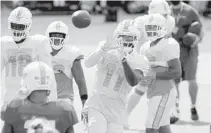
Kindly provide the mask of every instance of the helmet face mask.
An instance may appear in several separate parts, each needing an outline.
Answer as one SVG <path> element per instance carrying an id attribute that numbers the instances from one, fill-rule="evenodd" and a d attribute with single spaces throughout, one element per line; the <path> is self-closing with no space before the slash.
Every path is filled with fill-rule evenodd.
<path id="1" fill-rule="evenodd" d="M 51 23 L 48 27 L 46 32 L 46 36 L 49 38 L 51 46 L 54 50 L 59 50 L 63 48 L 64 44 L 68 41 L 69 37 L 68 28 L 63 22 L 59 21 L 55 21 Z"/>
<path id="2" fill-rule="evenodd" d="M 124 50 L 123 48 L 124 53 L 128 54 L 132 53 L 136 44 L 138 40 L 138 37 L 139 33 L 137 29 L 133 26 L 133 20 L 125 20 L 121 22 L 120 23 L 117 28 L 115 32 L 114 31 L 114 35 L 117 40 L 121 39 L 122 43 Z"/>
<path id="3" fill-rule="evenodd" d="M 27 36 L 28 36 L 31 29 L 32 21 L 32 15 L 31 13 L 27 8 L 23 7 L 19 7 L 15 9 L 10 13 L 10 15 L 8 19 L 8 29 L 10 33 L 14 40 L 14 41 L 18 42 L 27 38 Z"/>
<path id="4" fill-rule="evenodd" d="M 52 32 L 53 33 L 49 33 L 50 41 L 51 45 L 54 50 L 58 50 L 62 48 L 64 44 L 64 42 L 66 35 L 64 33 L 60 33 Z"/>
<path id="5" fill-rule="evenodd" d="M 164 16 L 160 14 L 151 14 L 146 21 L 146 23 L 144 25 L 145 33 L 147 40 L 149 40 L 154 41 L 167 35 L 166 22 L 166 20 Z"/>

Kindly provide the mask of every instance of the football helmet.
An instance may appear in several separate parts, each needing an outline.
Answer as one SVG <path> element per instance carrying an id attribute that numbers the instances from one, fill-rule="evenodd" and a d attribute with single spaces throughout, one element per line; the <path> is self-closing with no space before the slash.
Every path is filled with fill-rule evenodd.
<path id="1" fill-rule="evenodd" d="M 49 38 L 50 42 L 51 45 L 54 50 L 58 50 L 62 48 L 63 48 L 64 44 L 68 41 L 69 37 L 68 26 L 64 23 L 60 21 L 55 21 L 51 23 L 48 27 L 46 31 L 46 36 Z"/>
<path id="2" fill-rule="evenodd" d="M 164 0 L 152 0 L 149 5 L 149 9 L 148 13 L 150 14 L 159 13 L 163 15 L 170 15 L 171 12 L 169 4 Z"/>
<path id="3" fill-rule="evenodd" d="M 14 9 L 10 14 L 8 20 L 8 29 L 10 33 L 14 40 L 14 41 L 18 42 L 24 39 L 28 36 L 31 29 L 32 21 L 32 15 L 31 13 L 27 8 L 23 7 L 18 7 Z"/>
<path id="4" fill-rule="evenodd" d="M 140 38 L 140 33 L 136 27 L 134 25 L 134 21 L 130 19 L 125 20 L 121 21 L 114 32 L 113 37 L 117 40 L 121 39 L 122 43 L 122 44 L 124 47 L 123 51 L 125 52 L 123 53 L 131 54 L 129 53 L 133 52 L 134 47 L 136 46 Z"/>
<path id="5" fill-rule="evenodd" d="M 167 21 L 163 15 L 159 14 L 151 14 L 149 15 L 148 16 L 146 20 L 145 18 L 144 27 L 144 32 L 145 32 L 144 34 L 146 39 L 152 41 L 154 41 L 167 35 L 168 34 L 167 29 Z"/>
<path id="6" fill-rule="evenodd" d="M 46 90 L 50 92 L 51 90 L 52 84 L 55 84 L 55 78 L 53 69 L 48 66 L 48 65 L 44 63 L 39 61 L 36 61 L 29 64 L 24 68 L 23 72 L 23 76 L 21 80 L 21 87 L 18 92 L 19 97 L 24 99 L 28 97 L 33 91 L 38 90 Z"/>

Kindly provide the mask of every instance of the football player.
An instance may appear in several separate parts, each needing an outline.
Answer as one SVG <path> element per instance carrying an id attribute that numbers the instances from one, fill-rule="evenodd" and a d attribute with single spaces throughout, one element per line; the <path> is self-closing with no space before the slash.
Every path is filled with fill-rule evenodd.
<path id="1" fill-rule="evenodd" d="M 196 103 L 198 90 L 198 86 L 196 80 L 196 75 L 198 59 L 198 45 L 202 39 L 203 38 L 202 25 L 198 12 L 192 7 L 189 5 L 181 1 L 171 1 L 171 5 L 172 15 L 175 19 L 176 21 L 176 25 L 172 33 L 173 38 L 174 38 L 179 42 L 180 46 L 180 59 L 182 67 L 182 80 L 187 80 L 189 84 L 189 92 L 191 100 L 192 106 L 190 112 L 191 110 L 191 119 L 194 120 L 198 120 L 199 118 L 198 113 L 196 107 Z M 199 29 L 198 34 L 194 37 L 196 37 L 194 42 L 193 43 L 189 45 L 185 45 L 183 38 L 188 32 L 189 34 L 189 29 L 193 23 L 195 23 L 196 22 L 198 23 L 200 28 Z M 180 81 L 180 79 L 176 80 L 177 84 L 177 88 Z M 178 95 L 179 93 L 179 88 L 178 90 Z"/>
<path id="2" fill-rule="evenodd" d="M 38 34 L 31 36 L 29 34 L 31 30 L 32 22 L 32 15 L 30 11 L 26 8 L 24 7 L 16 7 L 10 14 L 8 20 L 8 27 L 10 35 L 11 36 L 5 36 L 1 37 L 0 41 L 1 43 L 1 62 L 2 78 L 5 85 L 2 89 L 3 95 L 1 96 L 5 98 L 1 99 L 5 101 L 10 101 L 14 98 L 16 97 L 16 93 L 18 88 L 20 88 L 20 82 L 21 78 L 23 75 L 23 70 L 26 65 L 33 61 L 37 60 L 42 61 L 49 65 L 50 66 L 52 66 L 52 58 L 50 54 L 51 50 L 51 47 L 50 47 L 48 38 L 42 35 Z M 52 92 L 50 98 L 50 99 L 54 100 L 57 98 L 56 85 L 55 86 L 53 90 L 52 88 Z"/>
<path id="3" fill-rule="evenodd" d="M 108 133 L 113 132 L 120 133 L 123 131 L 123 127 L 127 122 L 127 115 L 126 108 L 127 98 L 128 94 L 132 88 L 138 84 L 139 80 L 143 77 L 143 73 L 148 69 L 149 65 L 147 59 L 143 56 L 137 55 L 134 48 L 139 38 L 139 33 L 133 25 L 133 20 L 125 20 L 120 22 L 115 31 L 112 37 L 108 37 L 106 41 L 100 42 L 97 49 L 85 60 L 86 67 L 90 67 L 97 66 L 96 75 L 96 79 L 93 91 L 91 95 L 87 101 L 85 105 L 84 112 L 88 114 L 88 129 L 89 133 Z"/>
<path id="4" fill-rule="evenodd" d="M 148 14 L 157 14 L 157 13 L 161 14 L 166 18 L 167 22 L 167 29 L 168 35 L 164 36 L 166 37 L 170 37 L 171 35 L 172 30 L 173 30 L 175 25 L 175 21 L 173 17 L 171 16 L 170 15 L 170 7 L 168 3 L 164 0 L 152 0 L 149 5 L 149 10 Z M 139 52 L 140 52 L 140 49 L 143 43 L 146 42 L 146 38 L 144 36 L 144 29 L 143 24 L 145 20 L 146 20 L 148 16 L 146 15 L 138 17 L 133 21 L 135 21 L 134 24 L 139 30 L 141 32 L 142 38 L 140 40 L 139 45 L 138 45 L 136 50 Z M 144 93 L 141 91 L 137 91 L 140 90 L 137 88 L 135 92 L 137 93 L 131 93 L 128 99 L 128 113 L 130 114 L 132 110 L 133 110 L 140 100 L 141 96 L 143 96 Z M 141 87 L 140 89 L 143 89 L 141 86 L 138 87 Z M 147 89 L 146 87 L 145 89 Z"/>
<path id="5" fill-rule="evenodd" d="M 141 48 L 140 53 L 144 55 L 148 58 L 151 68 L 151 72 L 149 76 L 148 75 L 144 76 L 151 79 L 150 84 L 147 91 L 147 96 L 149 100 L 148 103 L 148 114 L 146 122 L 146 133 L 171 133 L 170 126 L 170 120 L 169 122 L 171 111 L 175 103 L 176 97 L 176 88 L 174 80 L 181 77 L 181 67 L 179 59 L 180 51 L 178 42 L 174 39 L 170 37 L 166 38 L 166 35 L 168 35 L 166 20 L 164 16 L 160 14 L 150 14 L 147 18 L 144 23 L 144 36 L 148 41 L 143 44 Z"/>
<path id="6" fill-rule="evenodd" d="M 78 119 L 75 111 L 73 107 L 69 105 L 69 103 L 63 100 L 49 101 L 48 97 L 51 92 L 52 88 L 52 84 L 56 83 L 53 69 L 48 66 L 48 65 L 40 61 L 36 61 L 29 64 L 24 68 L 23 72 L 23 76 L 21 82 L 21 87 L 18 92 L 19 98 L 12 100 L 9 104 L 5 104 L 1 112 L 1 119 L 5 122 L 2 131 L 4 133 L 26 133 L 31 127 L 35 119 L 44 120 L 45 124 L 57 129 L 61 133 L 73 133 L 73 125 L 77 123 Z"/>
<path id="7" fill-rule="evenodd" d="M 53 69 L 55 73 L 55 76 L 57 84 L 58 98 L 63 99 L 67 99 L 72 105 L 73 103 L 74 97 L 73 82 L 73 78 L 74 78 L 77 85 L 78 85 L 80 96 L 82 103 L 83 106 L 88 97 L 87 92 L 87 88 L 83 70 L 81 63 L 81 61 L 84 57 L 84 56 L 79 49 L 71 45 L 67 44 L 69 36 L 69 33 L 67 25 L 60 21 L 53 21 L 48 27 L 46 31 L 46 36 L 49 38 L 51 47 L 52 47 L 52 51 L 51 54 L 53 59 L 52 60 Z"/>

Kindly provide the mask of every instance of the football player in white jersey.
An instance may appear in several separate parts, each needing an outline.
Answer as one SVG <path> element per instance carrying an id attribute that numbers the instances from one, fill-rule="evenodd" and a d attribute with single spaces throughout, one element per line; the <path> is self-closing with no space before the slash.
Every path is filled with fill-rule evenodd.
<path id="1" fill-rule="evenodd" d="M 149 10 L 148 14 L 154 14 L 158 13 L 163 15 L 167 20 L 167 29 L 168 35 L 164 36 L 167 37 L 171 37 L 171 33 L 175 26 L 175 18 L 170 15 L 171 13 L 169 4 L 164 0 L 152 0 L 149 5 Z M 146 38 L 144 36 L 144 29 L 143 24 L 147 18 L 149 16 L 145 15 L 143 16 L 138 17 L 135 19 L 135 23 L 134 23 L 141 33 L 142 36 L 141 41 L 140 41 L 138 46 L 137 47 L 137 51 L 140 52 L 141 47 L 144 42 L 146 42 Z M 137 93 L 131 93 L 128 99 L 128 113 L 130 114 L 132 110 L 133 110 L 140 100 L 140 99 L 144 93 L 142 92 L 137 91 Z M 178 110 L 174 112 L 174 115 L 179 116 L 179 109 L 177 108 L 174 109 Z M 137 90 L 139 90 L 138 87 Z"/>
<path id="2" fill-rule="evenodd" d="M 170 119 L 171 111 L 174 106 L 176 98 L 176 86 L 174 80 L 181 77 L 181 65 L 179 59 L 180 51 L 179 47 L 179 43 L 174 39 L 170 37 L 167 38 L 166 35 L 168 35 L 167 28 L 166 19 L 160 14 L 152 14 L 148 15 L 148 19 L 145 20 L 144 25 L 144 29 L 145 33 L 144 35 L 148 41 L 143 44 L 141 48 L 140 53 L 146 56 L 150 63 L 152 73 L 147 77 L 152 79 L 152 80 L 148 88 L 147 94 L 148 100 L 149 98 L 148 105 L 148 114 L 146 122 L 146 133 L 171 133 L 170 126 Z"/>
<path id="3" fill-rule="evenodd" d="M 88 133 L 122 133 L 124 124 L 127 124 L 127 115 L 126 108 L 127 98 L 128 94 L 132 88 L 138 84 L 139 80 L 143 77 L 143 73 L 148 70 L 149 66 L 147 59 L 143 56 L 137 54 L 134 48 L 139 38 L 139 34 L 137 30 L 133 25 L 133 20 L 123 20 L 117 27 L 112 37 L 109 38 L 105 41 L 100 42 L 97 49 L 85 60 L 86 67 L 90 67 L 97 66 L 96 74 L 96 78 L 94 88 L 85 105 L 84 112 L 88 113 Z"/>
<path id="4" fill-rule="evenodd" d="M 165 1 L 167 0 L 152 0 L 149 4 L 149 9 L 148 14 L 152 14 L 157 13 L 161 14 L 166 18 L 168 27 L 167 26 L 168 36 L 170 35 L 171 37 L 171 33 L 175 26 L 175 21 L 174 17 L 171 16 L 171 12 L 169 4 Z M 141 33 L 143 36 L 143 26 L 142 28 L 144 20 L 146 16 L 145 14 L 144 16 L 140 16 L 135 19 L 136 23 L 139 23 L 139 27 L 138 27 Z M 145 42 L 146 42 L 146 39 L 142 36 L 142 37 L 141 41 L 137 47 L 136 51 L 137 50 L 139 53 L 141 45 Z"/>
<path id="5" fill-rule="evenodd" d="M 73 78 L 74 78 L 79 90 L 80 96 L 82 103 L 83 106 L 88 97 L 87 92 L 87 88 L 84 74 L 83 69 L 81 64 L 81 60 L 85 57 L 84 56 L 79 49 L 74 46 L 70 45 L 67 44 L 68 39 L 69 37 L 69 33 L 68 28 L 66 24 L 60 21 L 53 21 L 48 27 L 46 31 L 46 36 L 49 38 L 51 47 L 52 47 L 52 53 L 51 53 L 53 60 L 52 58 L 52 63 L 55 74 L 55 76 L 57 84 L 58 98 L 61 99 L 67 99 L 72 104 L 74 99 Z"/>
<path id="6" fill-rule="evenodd" d="M 5 98 L 1 99 L 5 101 L 10 101 L 14 98 L 16 97 L 16 92 L 18 91 L 16 90 L 20 88 L 20 80 L 22 76 L 23 68 L 28 64 L 33 61 L 37 60 L 42 61 L 49 65 L 50 66 L 52 66 L 52 58 L 50 54 L 51 50 L 51 47 L 50 47 L 48 38 L 42 35 L 38 34 L 31 36 L 29 34 L 31 30 L 32 22 L 32 15 L 30 11 L 26 8 L 24 7 L 16 7 L 10 14 L 8 20 L 8 31 L 9 29 L 10 36 L 5 36 L 1 37 L 0 41 L 1 43 L 1 64 L 2 76 L 4 87 L 2 87 L 3 97 Z M 55 90 L 54 88 L 51 94 L 49 99 L 54 100 L 57 98 L 56 86 L 55 84 Z"/>

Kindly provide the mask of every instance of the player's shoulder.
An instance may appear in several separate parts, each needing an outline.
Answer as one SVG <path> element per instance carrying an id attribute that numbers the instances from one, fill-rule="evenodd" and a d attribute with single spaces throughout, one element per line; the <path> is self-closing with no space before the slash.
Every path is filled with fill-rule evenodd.
<path id="1" fill-rule="evenodd" d="M 8 106 L 6 107 L 13 108 L 17 108 L 23 105 L 24 104 L 24 100 L 19 98 L 15 98 L 17 99 L 14 99 L 6 105 Z"/>
<path id="2" fill-rule="evenodd" d="M 3 43 L 7 43 L 14 42 L 13 38 L 10 36 L 2 36 L 1 38 L 0 36 L 1 45 Z"/>
<path id="3" fill-rule="evenodd" d="M 57 106 L 56 107 L 63 111 L 70 111 L 74 110 L 74 108 L 71 103 L 70 101 L 61 99 L 58 99 L 58 100 L 51 102 L 53 103 Z"/>
<path id="4" fill-rule="evenodd" d="M 74 60 L 78 58 L 82 59 L 83 58 L 84 58 L 83 54 L 80 49 L 73 45 L 68 45 L 66 44 L 63 49 L 64 49 L 63 53 L 64 52 L 63 54 L 69 58 L 69 59 Z"/>
<path id="5" fill-rule="evenodd" d="M 168 40 L 168 44 L 166 45 L 170 45 L 179 46 L 179 45 L 178 41 L 171 37 L 169 37 Z"/>

